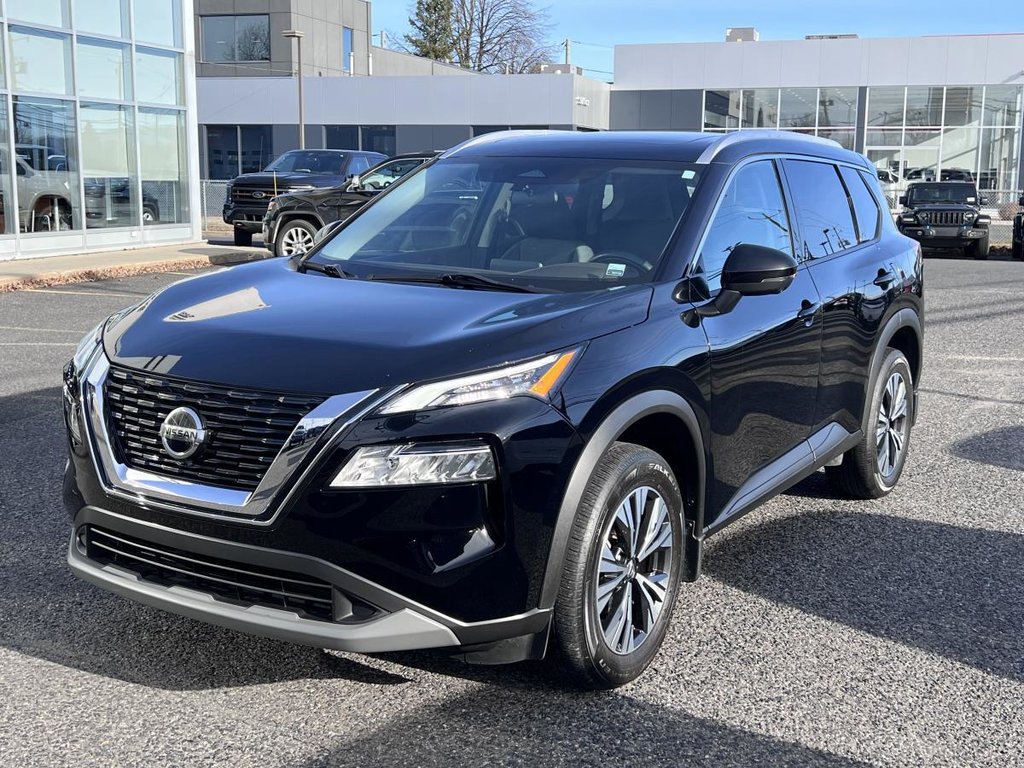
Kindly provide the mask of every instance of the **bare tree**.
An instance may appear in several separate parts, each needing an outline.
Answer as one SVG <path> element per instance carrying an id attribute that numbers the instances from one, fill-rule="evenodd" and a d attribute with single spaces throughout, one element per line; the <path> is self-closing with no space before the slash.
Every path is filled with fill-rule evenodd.
<path id="1" fill-rule="evenodd" d="M 269 27 L 258 23 L 249 23 L 237 33 L 236 41 L 228 47 L 229 60 L 240 61 L 270 61 L 270 51 Z"/>
<path id="2" fill-rule="evenodd" d="M 534 6 L 531 0 L 454 0 L 452 26 L 454 55 L 456 62 L 462 66 L 482 72 L 500 72 L 525 73 L 535 71 L 541 63 L 551 60 L 555 49 L 546 41 L 550 28 L 547 12 Z"/>

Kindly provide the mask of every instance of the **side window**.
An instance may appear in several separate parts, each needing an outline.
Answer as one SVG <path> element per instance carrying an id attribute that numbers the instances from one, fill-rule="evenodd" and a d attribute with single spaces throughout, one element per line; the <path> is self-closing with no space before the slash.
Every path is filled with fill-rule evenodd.
<path id="1" fill-rule="evenodd" d="M 360 174 L 369 167 L 369 162 L 366 157 L 358 155 L 353 157 L 350 163 L 348 173 L 353 174 Z"/>
<path id="2" fill-rule="evenodd" d="M 747 164 L 735 174 L 724 193 L 701 250 L 699 268 L 712 292 L 720 289 L 720 276 L 726 259 L 736 245 L 746 243 L 766 246 L 792 254 L 793 250 L 790 232 L 790 223 L 774 162 L 766 160 Z"/>
<path id="3" fill-rule="evenodd" d="M 797 160 L 785 160 L 785 167 L 793 197 L 802 240 L 801 247 L 802 258 L 809 259 L 826 257 L 842 251 L 856 244 L 857 240 L 849 199 L 839 176 L 836 166 L 828 163 Z"/>
<path id="4" fill-rule="evenodd" d="M 881 216 L 881 212 L 875 199 L 868 188 L 862 175 L 858 171 L 841 165 L 840 170 L 842 177 L 850 196 L 856 217 L 858 236 L 858 242 L 864 242 L 872 240 L 877 236 Z"/>

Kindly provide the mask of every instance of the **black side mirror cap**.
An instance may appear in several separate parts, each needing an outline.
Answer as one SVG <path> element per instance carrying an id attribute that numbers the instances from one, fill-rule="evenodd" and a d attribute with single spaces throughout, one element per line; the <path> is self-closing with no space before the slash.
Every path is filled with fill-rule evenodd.
<path id="1" fill-rule="evenodd" d="M 316 246 L 335 232 L 341 225 L 344 221 L 335 221 L 327 224 L 318 230 L 314 237 L 314 241 L 313 245 Z"/>
<path id="2" fill-rule="evenodd" d="M 787 253 L 772 248 L 751 244 L 742 243 L 733 248 L 724 265 L 721 277 L 721 283 L 723 290 L 733 291 L 742 296 L 755 296 L 777 294 L 789 287 L 795 277 L 798 265 L 794 257 Z"/>

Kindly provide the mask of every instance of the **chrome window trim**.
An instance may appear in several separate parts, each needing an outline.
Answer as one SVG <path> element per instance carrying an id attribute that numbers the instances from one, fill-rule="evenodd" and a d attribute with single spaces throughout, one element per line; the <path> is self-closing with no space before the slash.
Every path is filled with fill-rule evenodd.
<path id="1" fill-rule="evenodd" d="M 250 492 L 194 483 L 129 467 L 116 460 L 104 416 L 104 385 L 111 366 L 102 350 L 90 363 L 80 385 L 87 440 L 99 481 L 109 495 L 141 505 L 199 516 L 266 526 L 274 522 L 280 509 L 264 519 L 256 519 L 266 514 L 277 495 L 308 456 L 321 454 L 335 438 L 396 391 L 371 390 L 332 396 L 302 418 L 256 488 Z M 315 460 L 293 484 L 293 489 L 315 465 Z"/>

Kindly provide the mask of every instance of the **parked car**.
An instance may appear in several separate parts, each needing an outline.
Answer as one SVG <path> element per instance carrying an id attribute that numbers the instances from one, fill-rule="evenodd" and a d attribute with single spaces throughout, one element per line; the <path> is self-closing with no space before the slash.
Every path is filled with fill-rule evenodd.
<path id="1" fill-rule="evenodd" d="M 647 132 L 491 133 L 448 151 L 348 219 L 303 257 L 262 261 L 188 279 L 112 316 L 84 338 L 63 376 L 69 453 L 63 499 L 72 520 L 69 567 L 82 578 L 142 603 L 240 630 L 353 653 L 435 648 L 473 663 L 506 663 L 553 654 L 582 687 L 613 688 L 637 677 L 656 657 L 678 597 L 700 574 L 705 542 L 763 502 L 823 467 L 839 494 L 875 499 L 895 489 L 907 459 L 922 360 L 922 262 L 919 244 L 900 235 L 886 212 L 876 174 L 866 159 L 824 139 L 756 130 L 725 135 Z"/>
<path id="2" fill-rule="evenodd" d="M 1021 209 L 1016 215 L 1013 220 L 1012 239 L 1012 258 L 1024 260 L 1024 196 L 1021 196 L 1018 201 Z"/>
<path id="3" fill-rule="evenodd" d="M 317 232 L 327 224 L 347 219 L 380 192 L 400 178 L 436 155 L 432 152 L 400 155 L 384 161 L 362 174 L 354 177 L 342 186 L 288 193 L 271 199 L 263 224 L 263 238 L 265 246 L 277 256 L 301 255 L 312 247 Z"/>
<path id="4" fill-rule="evenodd" d="M 84 180 L 86 227 L 119 226 L 130 226 L 137 225 L 137 214 L 131 190 L 132 180 L 126 177 L 88 177 Z M 160 211 L 158 199 L 143 185 L 142 194 L 142 219 L 145 225 L 160 223 Z"/>
<path id="5" fill-rule="evenodd" d="M 72 181 L 65 156 L 52 153 L 48 147 L 40 145 L 19 145 L 15 147 L 14 165 L 18 195 L 19 227 L 22 232 L 59 231 L 72 229 L 74 224 L 72 200 Z"/>
<path id="6" fill-rule="evenodd" d="M 387 157 L 381 153 L 352 150 L 327 150 L 311 149 L 285 152 L 259 173 L 242 174 L 228 183 L 223 213 L 224 222 L 233 225 L 235 245 L 251 246 L 253 234 L 261 231 L 270 200 L 278 195 L 292 191 L 339 186 Z"/>
<path id="7" fill-rule="evenodd" d="M 906 195 L 900 197 L 900 203 L 903 208 L 897 217 L 897 224 L 902 233 L 918 241 L 926 248 L 958 249 L 977 259 L 987 259 L 990 251 L 989 229 L 992 217 L 980 212 L 980 206 L 987 202 L 985 198 L 980 196 L 974 184 L 965 182 L 928 182 L 909 185 Z"/>

